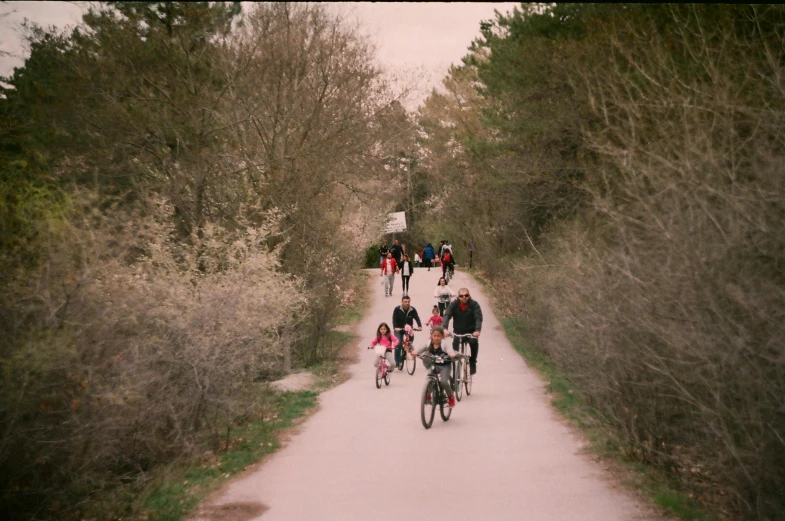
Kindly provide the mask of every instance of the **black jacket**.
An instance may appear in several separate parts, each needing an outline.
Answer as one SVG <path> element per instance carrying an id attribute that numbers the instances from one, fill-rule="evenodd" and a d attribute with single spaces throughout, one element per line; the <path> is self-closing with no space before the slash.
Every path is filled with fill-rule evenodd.
<path id="1" fill-rule="evenodd" d="M 409 261 L 409 276 L 413 276 L 414 266 L 413 262 Z M 403 276 L 404 264 L 407 262 L 403 260 L 399 266 L 401 276 L 402 274 Z"/>
<path id="2" fill-rule="evenodd" d="M 392 328 L 404 328 L 407 324 L 413 327 L 416 320 L 418 327 L 423 327 L 418 313 L 414 307 L 410 305 L 408 312 L 404 311 L 401 304 L 394 309 L 392 320 Z"/>
<path id="3" fill-rule="evenodd" d="M 447 308 L 444 314 L 443 328 L 447 329 L 449 325 L 450 320 L 454 318 L 454 332 L 457 334 L 468 334 L 477 331 L 481 331 L 483 318 L 480 305 L 474 300 L 470 298 L 467 303 L 468 309 L 464 312 L 460 310 L 460 303 L 459 299 L 454 300 Z"/>
<path id="4" fill-rule="evenodd" d="M 385 257 L 389 251 L 389 247 L 387 246 L 381 246 L 379 249 L 380 256 Z"/>
<path id="5" fill-rule="evenodd" d="M 390 253 L 392 253 L 392 257 L 395 259 L 398 264 L 400 264 L 401 258 L 403 253 L 401 245 L 395 245 L 395 244 L 390 247 Z"/>

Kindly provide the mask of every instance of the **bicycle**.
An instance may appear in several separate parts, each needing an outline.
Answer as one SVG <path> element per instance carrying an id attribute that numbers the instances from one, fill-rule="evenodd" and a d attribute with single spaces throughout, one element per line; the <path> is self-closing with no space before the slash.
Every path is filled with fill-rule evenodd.
<path id="1" fill-rule="evenodd" d="M 410 328 L 404 332 L 403 338 L 403 342 L 400 360 L 396 366 L 401 372 L 406 364 L 406 369 L 409 375 L 413 375 L 415 373 L 417 360 L 416 357 L 409 357 L 410 344 L 413 340 L 413 335 L 408 331 L 421 331 L 421 328 L 413 329 L 409 326 L 406 326 Z"/>
<path id="2" fill-rule="evenodd" d="M 445 295 L 440 295 L 438 298 L 438 303 L 437 303 L 441 317 L 443 317 L 445 312 L 447 308 L 451 302 L 451 298 L 448 293 Z"/>
<path id="3" fill-rule="evenodd" d="M 377 389 L 380 389 L 383 380 L 386 386 L 390 384 L 390 376 L 391 370 L 388 372 L 387 363 L 385 356 L 387 350 L 384 346 L 378 345 L 375 348 L 375 353 L 377 356 L 377 364 L 375 378 L 375 384 Z M 368 349 L 374 349 L 374 346 L 368 346 Z"/>
<path id="4" fill-rule="evenodd" d="M 439 373 L 436 365 L 427 374 L 426 382 L 422 393 L 421 404 L 421 420 L 425 429 L 429 429 L 432 425 L 437 404 L 440 409 L 440 415 L 443 421 L 448 421 L 451 415 L 452 410 L 448 405 L 448 399 L 446 391 L 442 387 L 439 378 Z M 446 361 L 444 357 L 427 354 L 419 355 L 419 357 L 424 359 L 428 357 L 432 359 L 434 364 L 442 364 Z M 464 356 L 459 354 L 460 357 Z"/>
<path id="5" fill-rule="evenodd" d="M 459 351 L 463 358 L 453 363 L 453 371 L 452 382 L 457 401 L 461 401 L 462 397 L 462 384 L 467 396 L 471 396 L 472 382 L 472 377 L 469 365 L 466 361 L 466 350 L 469 345 L 468 340 L 474 336 L 471 334 L 453 334 L 452 336 L 461 339 Z"/>

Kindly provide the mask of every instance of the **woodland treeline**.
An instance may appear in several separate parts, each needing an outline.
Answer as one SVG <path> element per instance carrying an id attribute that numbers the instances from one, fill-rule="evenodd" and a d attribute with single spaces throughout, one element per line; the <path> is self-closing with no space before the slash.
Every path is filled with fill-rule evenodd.
<path id="1" fill-rule="evenodd" d="M 785 174 L 785 9 L 780 6 L 720 5 L 524 5 L 517 11 L 486 22 L 461 66 L 452 67 L 441 90 L 433 92 L 417 114 L 422 136 L 416 171 L 428 189 L 417 204 L 421 237 L 449 237 L 455 246 L 474 238 L 477 246 L 475 261 L 490 280 L 503 308 L 515 315 L 527 340 L 563 368 L 629 456 L 661 470 L 672 482 L 725 518 L 775 521 L 785 517 Z M 465 248 L 456 247 L 459 263 L 466 260 Z"/>
<path id="2" fill-rule="evenodd" d="M 782 168 L 785 151 L 785 10 L 779 6 L 713 5 L 523 5 L 517 11 L 483 23 L 466 57 L 413 115 L 400 104 L 403 96 L 376 65 L 372 45 L 334 10 L 320 5 L 208 3 L 120 2 L 96 5 L 74 31 L 28 27 L 29 59 L 3 82 L 0 112 L 0 496 L 2 519 L 89 518 L 117 490 L 138 494 L 161 466 L 215 442 L 235 423 L 264 409 L 259 384 L 334 355 L 324 339 L 341 307 L 352 300 L 354 274 L 369 246 L 376 249 L 384 213 L 405 209 L 410 231 L 400 237 L 409 245 L 448 237 L 465 263 L 464 241 L 476 241 L 475 263 L 531 344 L 561 366 L 627 455 L 656 469 L 724 519 L 773 520 L 785 517 L 785 203 Z"/>
<path id="3" fill-rule="evenodd" d="M 324 340 L 342 306 L 353 302 L 356 272 L 366 245 L 377 239 L 392 191 L 404 185 L 398 150 L 410 121 L 400 103 L 404 92 L 394 90 L 375 61 L 373 46 L 336 11 L 321 5 L 224 3 L 111 2 L 94 6 L 76 29 L 65 31 L 27 26 L 30 57 L 4 81 L 0 103 L 0 371 L 0 516 L 4 519 L 89 518 L 120 484 L 133 493 L 143 489 L 159 466 L 217 442 L 238 419 L 254 419 L 264 405 L 257 384 L 335 355 Z"/>

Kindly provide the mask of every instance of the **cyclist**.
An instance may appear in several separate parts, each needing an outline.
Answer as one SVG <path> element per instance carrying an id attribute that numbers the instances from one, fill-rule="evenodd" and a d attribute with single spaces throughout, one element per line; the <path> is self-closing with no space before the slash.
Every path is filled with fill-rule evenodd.
<path id="1" fill-rule="evenodd" d="M 480 305 L 473 298 L 472 300 L 468 288 L 461 288 L 458 293 L 458 299 L 452 302 L 445 311 L 443 324 L 445 329 L 449 327 L 450 320 L 454 318 L 454 334 L 472 334 L 472 338 L 468 340 L 471 351 L 470 364 L 470 371 L 472 375 L 476 373 L 476 367 L 478 351 L 479 346 L 478 341 L 481 331 L 483 318 Z M 453 349 L 458 352 L 460 343 L 460 338 L 453 338 Z"/>
<path id="2" fill-rule="evenodd" d="M 440 327 L 434 327 L 430 336 L 431 340 L 428 345 L 424 346 L 418 350 L 411 349 L 412 354 L 420 354 L 427 353 L 434 356 L 438 356 L 451 359 L 455 358 L 459 353 L 452 349 L 443 341 L 445 334 L 444 328 Z M 437 364 L 431 359 L 427 357 L 422 359 L 427 370 L 435 366 L 439 373 L 439 379 L 442 387 L 446 392 L 448 396 L 448 406 L 451 408 L 455 406 L 455 401 L 454 392 L 450 381 L 451 369 L 451 361 L 447 360 L 443 363 Z M 426 395 L 426 401 L 430 401 L 433 397 Z"/>
<path id="3" fill-rule="evenodd" d="M 412 307 L 410 298 L 404 294 L 400 305 L 395 308 L 392 317 L 392 323 L 395 335 L 398 340 L 398 346 L 395 350 L 395 361 L 397 366 L 401 360 L 401 348 L 403 345 L 403 336 L 405 333 L 404 329 L 407 324 L 413 328 L 415 320 L 419 329 L 423 326 L 416 309 Z M 413 334 L 409 339 L 413 342 Z"/>
<path id="4" fill-rule="evenodd" d="M 441 259 L 443 276 L 445 276 L 447 270 L 449 269 L 451 278 L 454 274 L 454 260 L 451 249 L 445 248 L 444 247 Z"/>
<path id="5" fill-rule="evenodd" d="M 442 327 L 443 319 L 440 313 L 438 306 L 434 306 L 432 310 L 432 316 L 426 321 L 426 325 L 430 325 L 432 331 L 434 327 Z"/>
<path id="6" fill-rule="evenodd" d="M 385 347 L 385 359 L 387 363 L 388 372 L 392 372 L 394 365 L 393 350 L 398 344 L 398 339 L 392 335 L 389 326 L 383 322 L 378 326 L 376 336 L 370 343 L 369 349 L 374 347 L 377 345 L 381 345 Z M 378 357 L 376 357 L 374 361 L 374 367 L 376 367 L 378 363 Z"/>
<path id="7" fill-rule="evenodd" d="M 451 300 L 455 297 L 455 293 L 448 285 L 445 277 L 441 277 L 438 282 L 433 296 L 438 299 L 439 316 L 444 316 L 444 313 Z"/>

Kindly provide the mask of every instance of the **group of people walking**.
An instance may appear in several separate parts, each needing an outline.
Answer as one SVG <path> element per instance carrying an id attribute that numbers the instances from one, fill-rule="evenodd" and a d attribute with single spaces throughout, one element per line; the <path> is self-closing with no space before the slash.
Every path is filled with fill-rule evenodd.
<path id="1" fill-rule="evenodd" d="M 424 365 L 429 369 L 435 366 L 439 373 L 439 379 L 448 396 L 448 407 L 454 407 L 455 399 L 450 377 L 451 371 L 451 362 L 459 353 L 459 338 L 454 338 L 451 346 L 443 340 L 451 334 L 449 330 L 450 321 L 453 321 L 454 335 L 472 334 L 468 342 L 472 353 L 469 359 L 470 371 L 472 375 L 476 373 L 478 350 L 483 318 L 481 307 L 478 302 L 472 299 L 467 288 L 462 288 L 458 291 L 457 300 L 453 291 L 442 276 L 439 280 L 434 296 L 438 300 L 432 311 L 432 315 L 426 323 L 430 328 L 429 342 L 419 349 L 409 349 L 413 356 L 426 353 L 443 358 L 445 362 L 437 365 L 429 358 L 424 358 Z M 409 335 L 410 347 L 414 340 L 413 331 L 421 329 L 423 324 L 417 311 L 411 304 L 411 298 L 405 293 L 400 305 L 396 306 L 392 315 L 392 329 L 385 321 L 379 325 L 370 346 L 383 345 L 386 350 L 384 359 L 390 373 L 406 355 L 403 351 L 404 335 Z M 388 257 L 382 260 L 384 271 L 384 264 L 396 261 L 388 251 Z"/>
<path id="2" fill-rule="evenodd" d="M 385 242 L 380 248 L 381 260 L 381 276 L 384 277 L 385 296 L 392 296 L 394 285 L 394 278 L 396 273 L 401 273 L 403 294 L 407 296 L 409 288 L 409 280 L 414 271 L 414 267 L 409 258 L 405 253 L 398 240 L 396 240 L 392 248 L 388 249 Z"/>
<path id="3" fill-rule="evenodd" d="M 405 250 L 405 246 L 400 244 L 399 240 L 395 240 L 390 248 L 385 241 L 379 248 L 381 272 L 381 276 L 384 277 L 385 296 L 392 296 L 394 285 L 395 273 L 401 273 L 403 295 L 408 295 L 410 279 L 414 272 L 414 267 L 419 266 L 420 260 L 429 272 L 433 263 L 438 260 L 442 268 L 443 276 L 447 270 L 454 274 L 455 261 L 451 244 L 446 240 L 442 240 L 437 252 L 429 242 L 420 252 L 415 252 L 415 260 L 414 264 Z M 470 257 L 472 252 L 474 243 L 471 243 Z"/>

